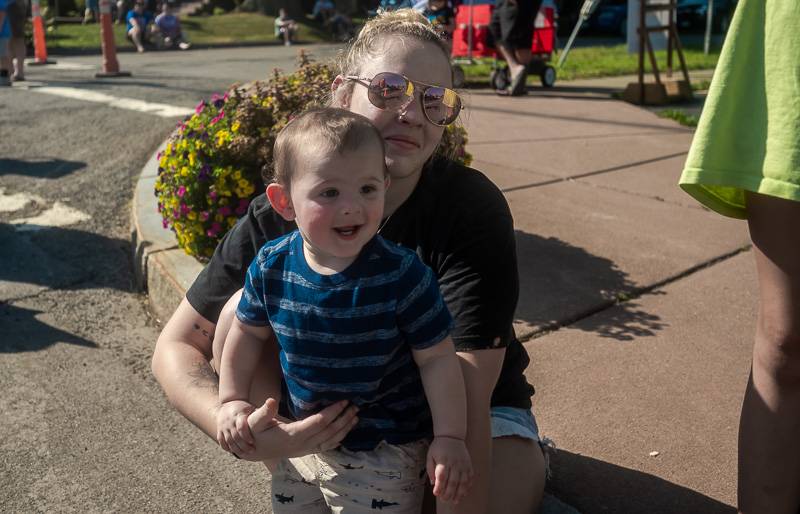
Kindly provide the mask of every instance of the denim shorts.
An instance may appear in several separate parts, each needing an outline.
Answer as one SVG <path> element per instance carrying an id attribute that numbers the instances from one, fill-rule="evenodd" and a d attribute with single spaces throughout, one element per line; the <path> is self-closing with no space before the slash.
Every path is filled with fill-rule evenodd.
<path id="1" fill-rule="evenodd" d="M 536 421 L 534 416 L 530 410 L 518 408 L 497 406 L 491 408 L 491 429 L 493 438 L 508 436 L 516 436 L 532 440 L 541 444 L 541 439 Z"/>

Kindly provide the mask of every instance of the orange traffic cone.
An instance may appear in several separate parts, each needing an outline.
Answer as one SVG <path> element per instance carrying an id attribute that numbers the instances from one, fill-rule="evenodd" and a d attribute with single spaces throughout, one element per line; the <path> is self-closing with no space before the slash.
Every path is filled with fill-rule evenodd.
<path id="1" fill-rule="evenodd" d="M 48 60 L 47 55 L 47 51 L 45 37 L 45 30 L 43 21 L 41 15 L 40 4 L 40 0 L 32 0 L 31 11 L 32 9 L 32 19 L 34 43 L 35 55 L 35 60 L 30 64 L 34 65 L 55 64 L 56 61 Z"/>
<path id="2" fill-rule="evenodd" d="M 120 71 L 118 62 L 116 56 L 116 51 L 111 16 L 111 0 L 100 0 L 99 7 L 100 12 L 101 40 L 101 44 L 103 59 L 103 64 L 102 71 L 95 74 L 97 78 L 108 77 L 116 77 L 131 76 L 131 72 L 126 72 Z"/>

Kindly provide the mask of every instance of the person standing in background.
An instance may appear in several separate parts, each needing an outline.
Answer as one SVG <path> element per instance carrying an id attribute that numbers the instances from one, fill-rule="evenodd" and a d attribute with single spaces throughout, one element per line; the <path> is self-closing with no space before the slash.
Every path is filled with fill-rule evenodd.
<path id="1" fill-rule="evenodd" d="M 8 71 L 13 71 L 11 81 L 25 81 L 24 62 L 26 54 L 25 35 L 25 30 L 27 7 L 26 0 L 12 0 L 8 7 L 8 13 L 11 35 L 9 42 L 10 57 L 12 64 Z"/>
<path id="2" fill-rule="evenodd" d="M 745 514 L 796 514 L 800 509 L 800 362 L 800 84 L 800 3 L 793 1 L 741 0 L 733 17 L 680 182 L 682 188 L 706 206 L 726 216 L 748 220 L 759 285 L 759 307 L 751 371 L 742 407 L 739 434 L 738 509 Z M 719 298 L 723 310 L 726 298 Z"/>
<path id="3" fill-rule="evenodd" d="M 9 41 L 11 34 L 8 16 L 8 9 L 9 5 L 8 0 L 0 0 L 0 87 L 5 86 L 11 86 L 11 81 L 9 75 L 9 71 L 11 68 L 11 60 L 9 50 Z"/>
<path id="4" fill-rule="evenodd" d="M 509 88 L 501 93 L 513 96 L 524 95 L 527 75 L 527 67 L 531 59 L 531 49 L 535 19 L 541 6 L 542 0 L 497 0 L 491 19 L 489 28 L 498 51 L 508 64 L 511 82 Z"/>

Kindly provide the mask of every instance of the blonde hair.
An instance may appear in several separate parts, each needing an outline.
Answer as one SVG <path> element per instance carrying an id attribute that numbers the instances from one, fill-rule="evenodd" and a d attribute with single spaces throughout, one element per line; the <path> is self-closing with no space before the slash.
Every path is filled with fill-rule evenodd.
<path id="1" fill-rule="evenodd" d="M 346 152 L 355 151 L 372 143 L 380 148 L 384 167 L 384 174 L 388 173 L 383 160 L 384 142 L 377 128 L 365 117 L 345 109 L 335 108 L 313 108 L 302 113 L 287 124 L 276 137 L 273 153 L 273 168 L 271 177 L 262 177 L 267 181 L 273 181 L 289 188 L 299 154 L 312 152 L 323 153 L 337 152 L 341 155 Z"/>
<path id="2" fill-rule="evenodd" d="M 403 37 L 434 45 L 440 49 L 449 63 L 450 51 L 446 42 L 422 14 L 412 9 L 407 8 L 382 13 L 367 22 L 359 34 L 339 57 L 336 63 L 339 72 L 342 76 L 358 74 L 363 63 L 370 58 L 378 56 L 382 49 L 381 42 L 387 37 Z M 452 78 L 452 66 L 450 72 Z"/>

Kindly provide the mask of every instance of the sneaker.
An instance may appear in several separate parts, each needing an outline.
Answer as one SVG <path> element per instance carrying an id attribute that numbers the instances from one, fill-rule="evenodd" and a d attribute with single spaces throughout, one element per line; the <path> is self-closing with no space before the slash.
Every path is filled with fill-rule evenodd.
<path id="1" fill-rule="evenodd" d="M 181 50 L 186 50 L 190 48 L 191 46 L 191 44 L 187 42 L 180 42 L 178 45 Z"/>

